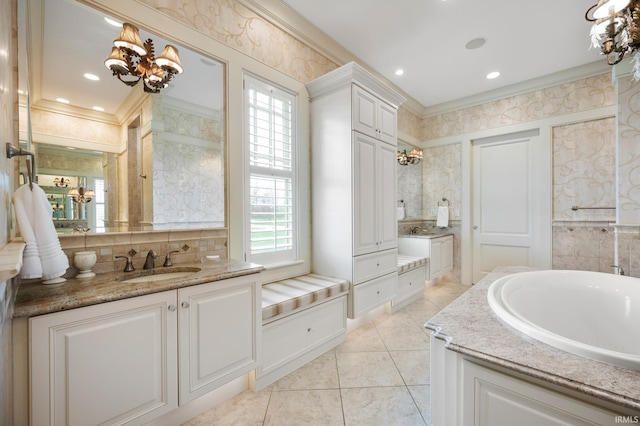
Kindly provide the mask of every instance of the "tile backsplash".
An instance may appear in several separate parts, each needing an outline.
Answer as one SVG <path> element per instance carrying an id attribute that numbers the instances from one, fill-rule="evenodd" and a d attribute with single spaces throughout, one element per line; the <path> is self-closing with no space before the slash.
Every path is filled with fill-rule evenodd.
<path id="1" fill-rule="evenodd" d="M 173 264 L 198 262 L 206 255 L 218 255 L 222 258 L 227 258 L 228 229 L 214 229 L 178 230 L 143 232 L 129 232 L 106 234 L 84 234 L 64 235 L 60 236 L 60 242 L 63 250 L 69 259 L 70 267 L 64 276 L 68 278 L 77 275 L 77 269 L 73 264 L 73 259 L 76 252 L 83 251 L 95 251 L 97 256 L 97 262 L 93 269 L 94 273 L 103 273 L 124 270 L 125 259 L 115 259 L 115 255 L 128 255 L 134 251 L 133 264 L 136 269 L 142 269 L 149 250 L 154 250 L 159 254 L 155 265 L 162 265 L 165 254 L 172 250 L 180 250 L 172 255 Z"/>

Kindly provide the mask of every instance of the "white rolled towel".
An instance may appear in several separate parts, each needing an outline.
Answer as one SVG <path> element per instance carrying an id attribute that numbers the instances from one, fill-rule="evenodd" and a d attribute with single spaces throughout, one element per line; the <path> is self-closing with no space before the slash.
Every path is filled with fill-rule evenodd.
<path id="1" fill-rule="evenodd" d="M 13 200 L 20 233 L 25 241 L 26 245 L 23 257 L 23 266 L 20 274 L 22 278 L 41 278 L 48 280 L 61 277 L 69 266 L 68 258 L 62 250 L 52 219 L 52 208 L 43 190 L 34 183 L 32 188 L 28 185 L 24 185 L 16 190 L 13 196 Z"/>

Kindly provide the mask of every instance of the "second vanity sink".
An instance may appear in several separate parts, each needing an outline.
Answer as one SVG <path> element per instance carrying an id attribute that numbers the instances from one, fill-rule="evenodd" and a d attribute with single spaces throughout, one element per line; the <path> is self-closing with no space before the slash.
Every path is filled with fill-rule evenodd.
<path id="1" fill-rule="evenodd" d="M 138 272 L 127 274 L 117 281 L 125 283 L 138 283 L 158 281 L 173 280 L 187 278 L 195 273 L 199 272 L 202 269 L 194 267 L 180 267 L 182 268 L 161 269 L 145 270 Z"/>

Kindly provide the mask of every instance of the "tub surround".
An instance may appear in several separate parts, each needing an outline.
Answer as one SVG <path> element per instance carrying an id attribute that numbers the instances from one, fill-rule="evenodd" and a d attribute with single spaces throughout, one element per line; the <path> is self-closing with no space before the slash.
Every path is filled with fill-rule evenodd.
<path id="1" fill-rule="evenodd" d="M 174 267 L 166 268 L 159 266 L 155 269 L 168 269 L 174 272 L 187 272 L 195 268 L 200 268 L 199 272 L 194 272 L 185 278 L 162 280 L 159 274 L 159 280 L 139 283 L 127 283 L 123 282 L 126 277 L 146 271 L 138 270 L 132 273 L 116 272 L 100 274 L 93 278 L 87 279 L 70 278 L 64 283 L 52 285 L 44 285 L 41 280 L 25 280 L 21 282 L 16 298 L 13 314 L 13 318 L 28 317 L 61 311 L 118 300 L 216 281 L 257 273 L 264 270 L 264 266 L 228 259 L 223 259 L 216 262 L 194 263 L 185 263 Z"/>
<path id="2" fill-rule="evenodd" d="M 435 335 L 439 339 L 447 341 L 447 349 L 473 359 L 566 389 L 568 393 L 602 401 L 604 405 L 613 404 L 622 408 L 640 413 L 640 371 L 636 371 L 624 369 L 569 353 L 540 342 L 516 330 L 500 320 L 490 307 L 487 298 L 488 287 L 497 279 L 509 274 L 534 270 L 527 267 L 498 267 L 426 324 L 427 329 L 438 330 Z"/>

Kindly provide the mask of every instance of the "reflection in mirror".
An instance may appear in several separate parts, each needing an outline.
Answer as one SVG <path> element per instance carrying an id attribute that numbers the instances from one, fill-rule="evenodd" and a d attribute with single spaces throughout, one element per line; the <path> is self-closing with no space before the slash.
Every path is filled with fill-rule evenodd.
<path id="1" fill-rule="evenodd" d="M 424 161 L 417 164 L 397 165 L 397 187 L 398 207 L 404 207 L 404 219 L 422 219 L 423 215 L 422 211 L 423 197 L 422 193 L 423 185 L 422 169 Z M 401 152 L 405 150 L 408 154 L 416 147 L 398 139 L 398 145 L 397 150 Z"/>
<path id="2" fill-rule="evenodd" d="M 224 64 L 172 41 L 165 40 L 140 28 L 140 38 L 151 39 L 158 53 L 167 44 L 177 46 L 184 73 L 176 76 L 160 93 L 145 93 L 141 83 L 131 88 L 119 81 L 104 64 L 121 27 L 111 25 L 106 17 L 119 24 L 123 22 L 72 0 L 27 0 L 29 30 L 20 32 L 20 43 L 28 53 L 28 64 L 23 56 L 20 78 L 21 89 L 20 118 L 21 141 L 36 152 L 36 165 L 40 183 L 51 197 L 56 227 L 62 232 L 91 228 L 92 232 L 188 228 L 216 228 L 225 226 L 225 165 Z M 72 188 L 92 189 L 96 195 L 87 203 L 73 203 L 68 191 Z M 73 180 L 68 189 L 55 185 L 54 178 Z"/>

